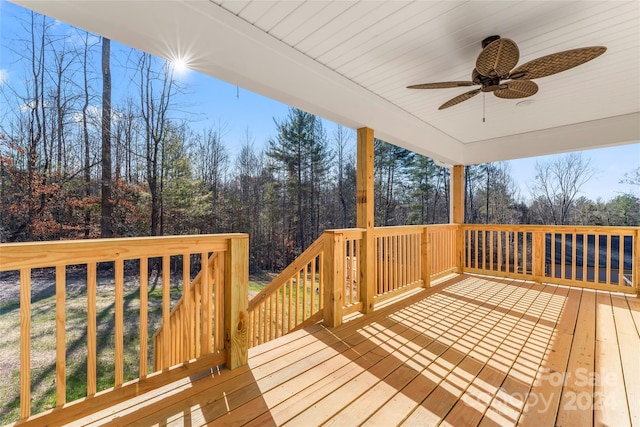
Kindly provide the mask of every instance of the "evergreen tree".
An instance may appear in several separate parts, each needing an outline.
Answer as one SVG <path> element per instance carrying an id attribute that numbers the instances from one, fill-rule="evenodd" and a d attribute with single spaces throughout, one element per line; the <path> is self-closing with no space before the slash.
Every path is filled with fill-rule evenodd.
<path id="1" fill-rule="evenodd" d="M 273 168 L 284 172 L 286 177 L 285 194 L 282 195 L 294 203 L 293 213 L 287 209 L 283 212 L 284 218 L 284 234 L 293 244 L 294 252 L 299 253 L 317 238 L 320 233 L 320 218 L 322 207 L 320 203 L 320 194 L 324 190 L 331 156 L 326 137 L 321 121 L 315 116 L 298 109 L 291 108 L 286 119 L 279 122 L 275 120 L 278 136 L 270 140 L 267 155 L 274 161 Z"/>

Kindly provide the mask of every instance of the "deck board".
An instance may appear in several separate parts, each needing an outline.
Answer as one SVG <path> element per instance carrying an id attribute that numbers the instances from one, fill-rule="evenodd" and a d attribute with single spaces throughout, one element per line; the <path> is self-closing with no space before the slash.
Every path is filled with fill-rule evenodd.
<path id="1" fill-rule="evenodd" d="M 580 304 L 580 309 L 574 333 L 571 351 L 566 371 L 566 375 L 562 391 L 556 424 L 562 426 L 570 426 L 585 427 L 593 425 L 593 416 L 592 403 L 594 388 L 594 384 L 585 378 L 594 372 L 595 365 L 596 297 L 595 291 L 583 290 Z"/>
<path id="2" fill-rule="evenodd" d="M 629 411 L 630 422 L 632 426 L 640 427 L 640 391 L 640 365 L 638 351 L 640 348 L 640 336 L 634 328 L 628 326 L 633 324 L 632 316 L 632 312 L 626 298 L 619 295 L 612 295 L 612 301 L 614 318 L 616 326 L 617 339 L 619 348 L 626 395 L 627 407 Z M 636 313 L 640 313 L 640 306 L 638 306 Z"/>
<path id="3" fill-rule="evenodd" d="M 629 410 L 626 397 L 625 383 L 623 379 L 623 374 L 612 304 L 611 295 L 605 292 L 598 292 L 596 302 L 596 315 L 597 319 L 596 336 L 595 376 L 587 381 L 594 382 L 593 408 L 595 425 L 630 425 Z"/>
<path id="4" fill-rule="evenodd" d="M 449 425 L 593 425 L 640 425 L 640 410 L 635 403 L 640 399 L 640 370 L 637 355 L 640 342 L 637 326 L 640 305 L 632 298 L 614 294 L 502 279 L 463 275 L 431 289 L 419 291 L 366 316 L 362 316 L 331 330 L 318 324 L 250 349 L 248 366 L 233 370 L 213 370 L 175 383 L 76 421 L 73 425 L 152 425 L 175 426 L 228 425 L 266 426 L 277 425 Z M 625 403 L 616 409 L 568 411 L 571 393 L 605 394 Z M 584 384 L 583 370 L 617 377 L 609 383 Z"/>

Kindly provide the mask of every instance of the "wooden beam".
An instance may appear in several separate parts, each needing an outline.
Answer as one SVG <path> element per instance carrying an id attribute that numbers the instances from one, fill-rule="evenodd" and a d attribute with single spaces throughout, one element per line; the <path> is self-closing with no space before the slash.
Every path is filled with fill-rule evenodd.
<path id="1" fill-rule="evenodd" d="M 464 223 L 464 165 L 456 165 L 452 167 L 451 176 L 451 223 L 460 224 Z"/>
<path id="2" fill-rule="evenodd" d="M 365 230 L 363 237 L 360 243 L 360 257 L 358 261 L 360 265 L 360 287 L 363 313 L 371 313 L 374 309 L 373 299 L 375 295 L 374 269 L 370 267 L 374 265 L 375 239 L 373 235 L 374 221 L 374 134 L 371 128 L 360 128 L 357 132 L 357 146 L 356 199 L 356 226 Z"/>
<path id="3" fill-rule="evenodd" d="M 464 271 L 464 250 L 465 246 L 464 231 L 462 224 L 464 224 L 464 165 L 454 165 L 451 171 L 451 223 L 459 225 L 457 233 L 456 246 L 456 261 L 457 273 L 462 274 Z"/>
<path id="4" fill-rule="evenodd" d="M 357 191 L 356 208 L 357 212 L 356 225 L 359 228 L 373 228 L 374 224 L 374 184 L 373 180 L 374 160 L 374 134 L 372 129 L 366 128 L 361 128 L 357 130 L 357 164 L 356 181 Z"/>
<path id="5" fill-rule="evenodd" d="M 227 352 L 227 367 L 232 370 L 247 364 L 248 360 L 248 315 L 247 311 L 248 303 L 248 237 L 234 237 L 229 240 L 229 245 L 226 255 L 224 297 L 225 303 L 224 312 L 225 334 L 225 345 Z"/>
<path id="6" fill-rule="evenodd" d="M 634 238 L 635 242 L 635 256 L 633 256 L 632 275 L 632 280 L 636 283 L 632 283 L 635 288 L 637 297 L 640 298 L 640 226 L 636 231 Z M 632 247 L 632 253 L 634 251 Z"/>

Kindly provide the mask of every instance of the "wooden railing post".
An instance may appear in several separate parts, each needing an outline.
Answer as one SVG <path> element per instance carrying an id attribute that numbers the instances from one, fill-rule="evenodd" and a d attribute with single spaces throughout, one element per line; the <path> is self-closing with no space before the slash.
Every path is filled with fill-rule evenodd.
<path id="1" fill-rule="evenodd" d="M 224 307 L 225 348 L 227 352 L 227 367 L 232 370 L 248 363 L 248 315 L 247 311 L 248 303 L 248 236 L 230 238 L 228 248 L 225 258 Z"/>
<path id="2" fill-rule="evenodd" d="M 421 244 L 421 264 L 423 287 L 428 288 L 430 287 L 431 275 L 431 238 L 428 227 L 422 227 Z"/>
<path id="3" fill-rule="evenodd" d="M 327 238 L 325 242 L 324 267 L 324 276 L 325 280 L 323 317 L 323 321 L 327 326 L 332 327 L 339 326 L 342 322 L 343 300 L 343 296 L 345 284 L 344 266 L 345 262 L 344 245 L 344 239 L 342 234 L 331 231 L 325 231 Z"/>
<path id="4" fill-rule="evenodd" d="M 544 262 L 545 264 L 544 255 L 544 232 L 540 231 L 534 231 L 533 234 L 533 271 L 534 281 L 537 283 L 542 283 L 544 276 Z"/>

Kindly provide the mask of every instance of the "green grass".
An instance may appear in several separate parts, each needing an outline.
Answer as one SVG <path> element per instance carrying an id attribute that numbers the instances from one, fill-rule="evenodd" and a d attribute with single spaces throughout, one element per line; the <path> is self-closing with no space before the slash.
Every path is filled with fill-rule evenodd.
<path id="1" fill-rule="evenodd" d="M 55 295 L 32 302 L 31 312 L 31 389 L 32 393 L 31 412 L 35 414 L 56 407 L 55 325 Z M 66 302 L 66 385 L 67 403 L 87 396 L 87 299 L 85 290 L 81 292 L 68 292 Z M 19 417 L 19 403 L 20 365 L 19 340 L 20 322 L 19 303 L 11 301 L 2 305 L 3 310 L 0 316 L 0 330 L 7 332 L 0 335 L 0 351 L 5 361 L 12 369 L 0 373 L 0 426 L 17 421 Z M 97 299 L 97 386 L 98 392 L 114 386 L 114 301 L 115 293 L 111 285 L 98 286 Z M 137 288 L 125 285 L 124 358 L 124 382 L 134 379 L 139 376 L 139 299 Z M 153 346 L 151 337 L 160 324 L 159 303 L 152 301 L 153 294 L 149 301 L 149 354 L 147 359 L 150 363 Z M 176 292 L 172 287 L 172 299 Z"/>
<path id="2" fill-rule="evenodd" d="M 56 407 L 55 360 L 55 295 L 33 301 L 31 310 L 32 384 L 32 415 Z M 68 287 L 66 299 L 66 385 L 67 403 L 87 396 L 87 303 L 86 286 Z M 19 417 L 20 354 L 19 349 L 20 314 L 18 301 L 8 301 L 0 304 L 0 353 L 12 368 L 0 373 L 0 425 L 16 422 Z M 98 329 L 97 346 L 97 391 L 114 387 L 114 303 L 115 293 L 112 280 L 98 282 L 97 299 L 97 325 Z M 124 382 L 129 381 L 139 377 L 139 291 L 136 278 L 127 278 L 125 285 L 124 358 Z M 161 319 L 162 289 L 161 283 L 154 285 L 151 279 L 148 292 L 149 314 L 148 370 L 152 372 L 153 335 L 159 326 Z M 250 275 L 249 291 L 259 292 L 270 282 L 274 274 Z M 170 290 L 172 305 L 182 296 L 182 286 L 179 279 L 172 278 Z"/>

